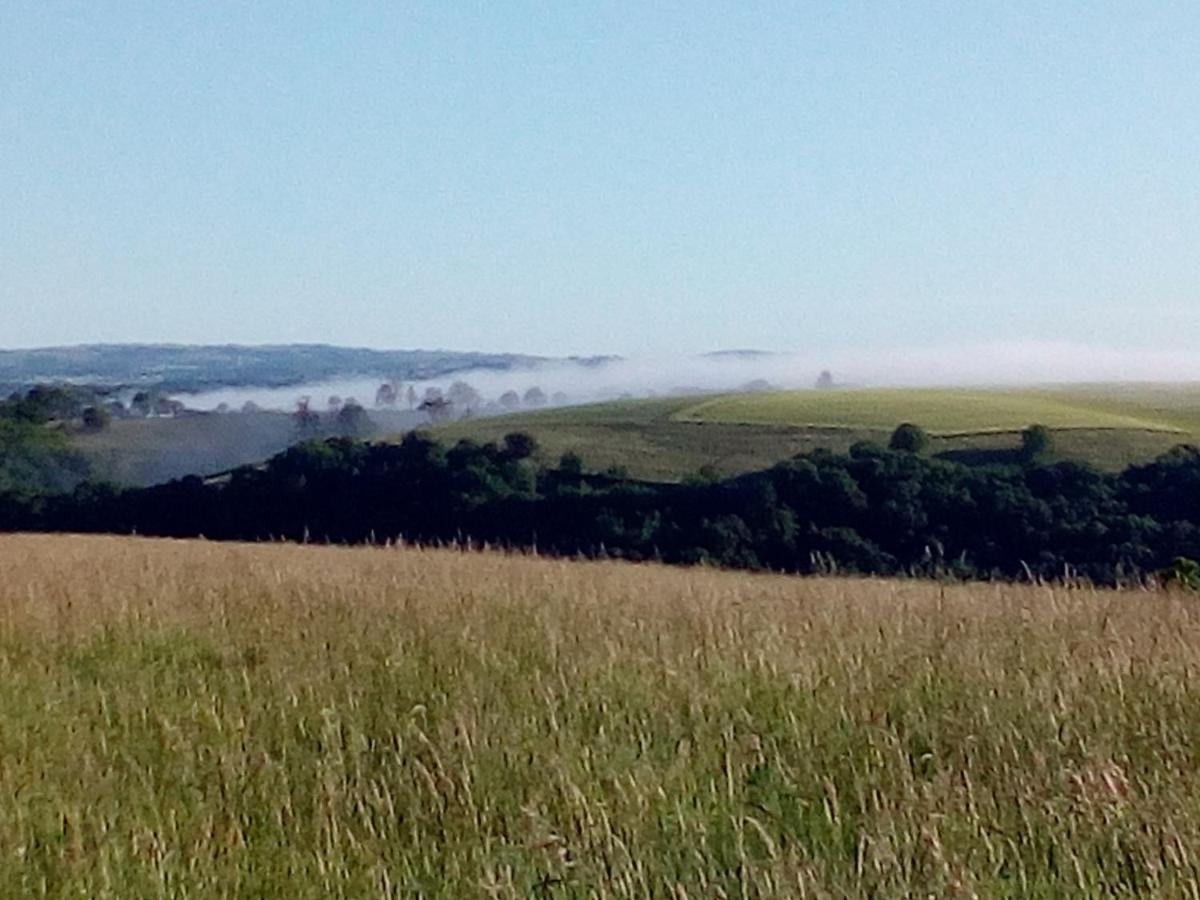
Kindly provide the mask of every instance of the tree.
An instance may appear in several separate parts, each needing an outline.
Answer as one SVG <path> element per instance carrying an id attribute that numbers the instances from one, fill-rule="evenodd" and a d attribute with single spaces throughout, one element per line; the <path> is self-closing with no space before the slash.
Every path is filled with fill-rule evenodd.
<path id="1" fill-rule="evenodd" d="M 392 408 L 396 406 L 400 395 L 400 385 L 395 382 L 385 382 L 379 386 L 376 392 L 375 401 L 375 406 Z"/>
<path id="2" fill-rule="evenodd" d="M 514 410 L 520 407 L 521 401 L 520 397 L 515 390 L 509 390 L 500 395 L 498 403 L 507 410 Z"/>
<path id="3" fill-rule="evenodd" d="M 507 434 L 504 438 L 504 451 L 509 458 L 519 460 L 529 458 L 537 452 L 539 446 L 537 440 L 531 435 L 525 432 L 514 432 Z"/>
<path id="4" fill-rule="evenodd" d="M 154 399 L 148 391 L 143 390 L 135 393 L 130 402 L 129 406 L 129 410 L 132 415 L 145 418 L 150 415 L 154 407 Z"/>
<path id="5" fill-rule="evenodd" d="M 930 442 L 928 434 L 920 427 L 911 423 L 902 423 L 893 433 L 889 442 L 889 450 L 917 454 L 924 452 L 928 447 Z"/>
<path id="6" fill-rule="evenodd" d="M 566 451 L 561 455 L 558 466 L 559 470 L 567 474 L 578 475 L 582 473 L 583 469 L 583 461 L 580 455 L 574 451 Z"/>
<path id="7" fill-rule="evenodd" d="M 428 415 L 431 422 L 435 423 L 444 421 L 449 418 L 452 410 L 451 404 L 443 395 L 441 389 L 434 387 L 428 387 L 425 392 L 424 399 L 418 409 Z"/>
<path id="8" fill-rule="evenodd" d="M 108 408 L 102 405 L 97 406 L 89 406 L 84 409 L 82 415 L 82 422 L 84 429 L 95 432 L 102 431 L 111 423 L 112 414 Z"/>
<path id="9" fill-rule="evenodd" d="M 327 407 L 330 414 L 336 416 L 338 415 L 342 408 L 344 403 L 343 399 L 337 395 L 332 395 L 328 398 Z"/>
<path id="10" fill-rule="evenodd" d="M 56 429 L 49 429 L 27 420 L 9 410 L 0 415 L 0 496 L 7 492 L 57 492 L 71 489 L 88 474 L 88 464 L 82 455 L 71 448 L 64 432 Z"/>
<path id="11" fill-rule="evenodd" d="M 416 408 L 418 396 L 415 387 L 409 384 L 405 392 L 405 397 L 410 411 L 414 411 Z"/>
<path id="12" fill-rule="evenodd" d="M 318 433 L 320 426 L 320 415 L 310 408 L 311 398 L 306 395 L 297 400 L 296 409 L 293 415 L 297 433 L 302 441 L 313 437 Z"/>
<path id="13" fill-rule="evenodd" d="M 472 415 L 482 402 L 482 398 L 478 391 L 466 382 L 460 380 L 453 383 L 448 390 L 446 398 L 461 415 Z"/>
<path id="14" fill-rule="evenodd" d="M 1035 424 L 1025 429 L 1021 435 L 1021 447 L 1022 457 L 1028 462 L 1035 462 L 1043 458 L 1051 452 L 1053 443 L 1053 438 L 1049 429 L 1045 425 Z"/>
<path id="15" fill-rule="evenodd" d="M 526 391 L 523 398 L 525 405 L 533 407 L 540 407 L 545 405 L 547 401 L 546 393 L 538 386 L 533 386 Z"/>
<path id="16" fill-rule="evenodd" d="M 819 390 L 831 390 L 835 385 L 832 373 L 828 370 L 825 370 L 820 373 L 815 386 Z"/>
<path id="17" fill-rule="evenodd" d="M 336 418 L 338 432 L 343 436 L 360 438 L 365 436 L 371 432 L 373 425 L 367 412 L 356 400 L 350 398 L 343 403 L 338 411 Z"/>

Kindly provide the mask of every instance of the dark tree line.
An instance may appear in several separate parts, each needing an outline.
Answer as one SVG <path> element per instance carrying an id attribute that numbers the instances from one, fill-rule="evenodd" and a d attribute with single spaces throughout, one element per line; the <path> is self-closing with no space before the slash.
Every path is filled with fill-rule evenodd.
<path id="1" fill-rule="evenodd" d="M 1180 557 L 1200 558 L 1200 450 L 1185 445 L 1151 463 L 1111 476 L 1074 462 L 977 467 L 864 444 L 843 455 L 819 450 L 782 462 L 768 470 L 723 480 L 696 478 L 681 484 L 642 483 L 617 474 L 588 475 L 573 454 L 552 467 L 535 466 L 533 438 L 515 433 L 500 444 L 464 441 L 448 448 L 418 432 L 395 444 L 367 444 L 344 438 L 301 443 L 257 467 L 245 467 L 216 482 L 191 477 L 151 488 L 123 490 L 87 482 L 66 495 L 0 493 L 0 529 L 113 532 L 244 540 L 302 540 L 355 543 L 389 541 L 486 543 L 564 555 L 601 556 L 807 573 L 833 570 L 884 575 L 902 573 L 961 578 L 1083 577 L 1109 584 L 1161 571 Z"/>

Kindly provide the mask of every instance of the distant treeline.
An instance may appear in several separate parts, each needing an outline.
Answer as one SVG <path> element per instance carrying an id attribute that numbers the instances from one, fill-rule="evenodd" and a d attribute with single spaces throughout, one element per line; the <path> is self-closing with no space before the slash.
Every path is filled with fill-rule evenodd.
<path id="1" fill-rule="evenodd" d="M 512 434 L 500 445 L 463 441 L 448 449 L 420 432 L 394 444 L 370 444 L 342 438 L 298 444 L 258 467 L 243 467 L 217 482 L 191 477 L 156 487 L 124 490 L 88 482 L 62 495 L 8 493 L 0 495 L 0 529 L 101 532 L 256 541 L 277 540 L 352 543 L 400 540 L 535 548 L 541 553 L 717 565 L 805 573 L 828 571 L 963 578 L 1084 577 L 1106 585 L 1161 571 L 1180 557 L 1200 557 L 1200 449 L 1183 446 L 1153 462 L 1110 476 L 1073 462 L 976 467 L 861 443 L 846 455 L 820 451 L 789 459 L 768 470 L 719 481 L 696 478 L 681 484 L 646 483 L 611 475 L 585 475 L 579 458 L 569 454 L 552 467 L 534 464 L 535 442 L 526 434 Z"/>
<path id="2" fill-rule="evenodd" d="M 509 354 L 469 353 L 412 350 L 384 351 L 317 345 L 240 346 L 236 345 L 159 345 L 115 344 L 0 351 L 0 383 L 20 390 L 41 382 L 94 380 L 112 387 L 122 386 L 166 393 L 199 391 L 226 386 L 288 386 L 334 379 L 350 373 L 391 378 L 428 379 L 474 369 L 505 370 L 542 363 L 543 358 Z"/>

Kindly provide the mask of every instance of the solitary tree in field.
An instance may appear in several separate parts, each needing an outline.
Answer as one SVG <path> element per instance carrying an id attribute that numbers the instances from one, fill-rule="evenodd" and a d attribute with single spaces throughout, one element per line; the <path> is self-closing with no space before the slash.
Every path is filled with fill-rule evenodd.
<path id="1" fill-rule="evenodd" d="M 532 407 L 540 407 L 546 404 L 547 398 L 543 390 L 537 386 L 533 386 L 526 391 L 523 398 L 525 405 Z"/>
<path id="2" fill-rule="evenodd" d="M 520 397 L 515 390 L 508 390 L 499 397 L 499 404 L 507 410 L 514 410 L 518 408 L 521 403 Z"/>
<path id="3" fill-rule="evenodd" d="M 1023 458 L 1028 462 L 1035 462 L 1043 458 L 1051 452 L 1053 440 L 1050 430 L 1045 425 L 1035 424 L 1024 430 L 1021 436 L 1021 450 Z"/>
<path id="4" fill-rule="evenodd" d="M 835 386 L 833 376 L 830 371 L 826 370 L 820 373 L 815 386 L 819 390 L 830 390 Z"/>
<path id="5" fill-rule="evenodd" d="M 453 383 L 448 390 L 446 398 L 461 415 L 471 415 L 476 411 L 482 402 L 482 397 L 476 389 L 466 382 L 460 380 Z"/>
<path id="6" fill-rule="evenodd" d="M 539 444 L 533 436 L 525 432 L 513 432 L 504 437 L 504 452 L 511 459 L 521 460 L 533 456 L 537 451 Z"/>
<path id="7" fill-rule="evenodd" d="M 925 451 L 928 447 L 930 442 L 928 434 L 920 427 L 911 423 L 902 423 L 893 433 L 889 442 L 889 449 L 895 451 L 919 454 Z"/>

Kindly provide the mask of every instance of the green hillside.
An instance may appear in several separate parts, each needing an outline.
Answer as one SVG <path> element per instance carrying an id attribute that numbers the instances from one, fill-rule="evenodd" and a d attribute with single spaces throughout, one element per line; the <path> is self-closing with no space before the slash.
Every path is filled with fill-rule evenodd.
<path id="1" fill-rule="evenodd" d="M 886 441 L 894 427 L 905 420 L 920 424 L 934 436 L 931 452 L 969 461 L 1004 461 L 1012 458 L 1022 429 L 1036 422 L 1053 429 L 1058 456 L 1085 461 L 1104 469 L 1116 469 L 1151 458 L 1200 434 L 1200 385 L 1121 385 L 1017 390 L 898 389 L 882 390 L 797 391 L 612 402 L 454 423 L 434 429 L 442 440 L 496 440 L 512 430 L 528 431 L 540 441 L 543 456 L 550 459 L 569 451 L 580 454 L 589 470 L 603 470 L 616 465 L 639 477 L 672 481 L 707 466 L 722 475 L 766 467 L 783 458 L 817 448 L 843 451 L 861 440 Z"/>
<path id="2" fill-rule="evenodd" d="M 882 390 L 772 392 L 719 397 L 686 407 L 673 414 L 677 420 L 689 422 L 814 427 L 889 429 L 903 421 L 917 422 L 933 434 L 962 434 L 1019 431 L 1035 421 L 1053 429 L 1118 429 L 1152 431 L 1179 430 L 1168 420 L 1154 415 L 1152 410 L 1104 408 L 1101 404 L 1077 401 L 1067 395 L 1030 392 L 890 389 Z"/>

